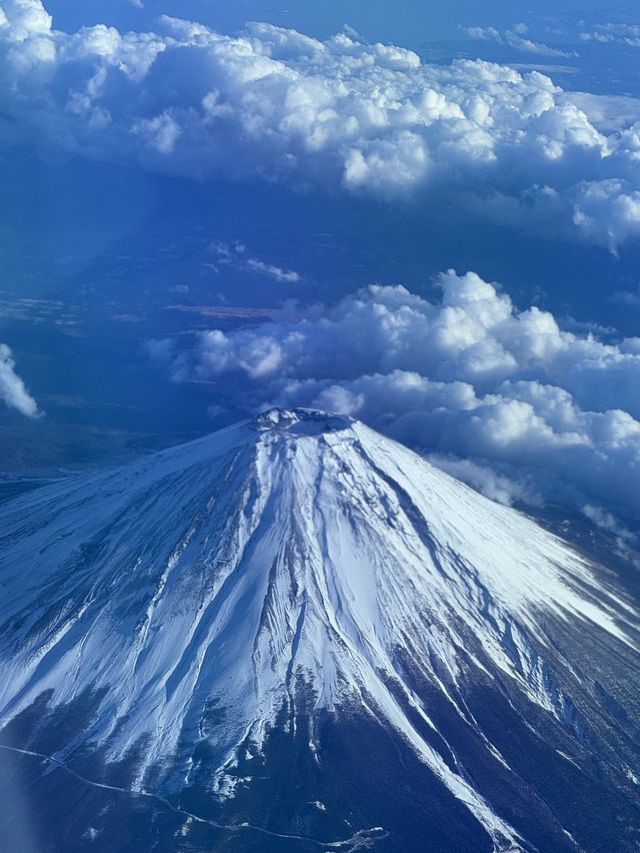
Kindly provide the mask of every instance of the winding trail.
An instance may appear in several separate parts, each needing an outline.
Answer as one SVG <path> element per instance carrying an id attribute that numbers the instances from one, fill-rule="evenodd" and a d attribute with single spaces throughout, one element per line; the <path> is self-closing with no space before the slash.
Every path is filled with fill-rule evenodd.
<path id="1" fill-rule="evenodd" d="M 302 842 L 326 850 L 337 850 L 346 853 L 354 853 L 359 850 L 369 849 L 378 841 L 387 837 L 388 833 L 381 827 L 358 831 L 349 839 L 334 841 L 323 841 L 302 836 L 279 833 L 247 822 L 225 825 L 208 818 L 204 818 L 176 806 L 163 796 L 145 790 L 137 791 L 94 781 L 80 774 L 55 757 L 38 752 L 0 744 L 0 750 L 11 752 L 42 760 L 68 773 L 83 783 L 93 787 L 127 795 L 145 797 L 161 803 L 176 814 L 222 831 L 231 832 L 254 831 L 270 837 Z"/>

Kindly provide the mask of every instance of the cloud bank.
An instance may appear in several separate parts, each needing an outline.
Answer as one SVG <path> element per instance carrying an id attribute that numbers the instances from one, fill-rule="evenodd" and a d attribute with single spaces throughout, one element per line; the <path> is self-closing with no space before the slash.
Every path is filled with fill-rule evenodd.
<path id="1" fill-rule="evenodd" d="M 29 393 L 24 382 L 15 371 L 15 360 L 11 350 L 5 343 L 0 343 L 0 398 L 8 407 L 16 410 L 27 417 L 34 418 L 41 415 L 35 400 Z"/>
<path id="2" fill-rule="evenodd" d="M 194 351 L 174 359 L 167 348 L 164 352 L 176 381 L 231 376 L 236 390 L 243 388 L 254 404 L 304 405 L 354 415 L 398 439 L 436 457 L 436 462 L 492 496 L 503 500 L 554 501 L 577 507 L 604 505 L 622 515 L 640 519 L 640 337 L 609 344 L 561 329 L 553 315 L 534 306 L 519 312 L 507 295 L 475 274 L 458 275 L 451 270 L 440 276 L 441 300 L 434 303 L 399 286 L 371 286 L 331 307 L 316 306 L 301 314 L 294 304 L 285 307 L 275 322 L 226 334 L 217 329 L 201 335 Z"/>
<path id="3" fill-rule="evenodd" d="M 2 0 L 0 15 L 0 71 L 3 81 L 0 97 L 0 145 L 52 146 L 89 157 L 138 162 L 147 168 L 200 178 L 220 174 L 241 179 L 281 180 L 297 185 L 395 198 L 409 194 L 470 193 L 481 199 L 507 199 L 525 223 L 554 221 L 556 230 L 612 248 L 640 234 L 640 123 L 605 132 L 596 127 L 574 97 L 537 72 L 525 73 L 487 62 L 459 60 L 446 67 L 422 63 L 415 53 L 395 46 L 362 43 L 346 32 L 324 41 L 266 24 L 252 24 L 240 37 L 223 36 L 200 24 L 163 17 L 154 33 L 123 33 L 105 26 L 87 27 L 69 35 L 56 30 L 39 0 Z"/>

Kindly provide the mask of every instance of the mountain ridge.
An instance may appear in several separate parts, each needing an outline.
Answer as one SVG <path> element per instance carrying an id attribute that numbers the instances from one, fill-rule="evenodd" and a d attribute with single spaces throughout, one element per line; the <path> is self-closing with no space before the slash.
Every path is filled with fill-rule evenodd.
<path id="1" fill-rule="evenodd" d="M 127 788 L 177 798 L 197 788 L 219 804 L 242 800 L 257 780 L 246 767 L 263 763 L 275 734 L 306 741 L 310 766 L 323 773 L 326 744 L 320 733 L 327 717 L 336 725 L 353 717 L 393 733 L 425 768 L 425 776 L 460 804 L 482 828 L 493 850 L 536 850 L 502 803 L 496 805 L 486 787 L 441 722 L 473 739 L 474 760 L 523 782 L 477 716 L 467 697 L 480 684 L 566 737 L 571 749 L 558 759 L 582 765 L 585 738 L 611 783 L 634 791 L 637 724 L 617 712 L 603 723 L 600 681 L 577 666 L 580 642 L 593 644 L 596 669 L 631 659 L 638 631 L 634 609 L 594 567 L 560 540 L 515 511 L 492 503 L 409 451 L 350 418 L 302 410 L 271 410 L 249 421 L 116 470 L 57 483 L 10 502 L 0 523 L 0 579 L 14 594 L 0 605 L 0 719 L 14 722 L 40 707 L 36 731 L 86 700 L 84 716 L 73 736 L 57 737 L 54 759 L 71 766 L 79 753 L 99 753 L 106 767 L 128 763 Z M 611 708 L 619 701 L 601 686 Z M 566 849 L 583 849 L 573 840 Z"/>

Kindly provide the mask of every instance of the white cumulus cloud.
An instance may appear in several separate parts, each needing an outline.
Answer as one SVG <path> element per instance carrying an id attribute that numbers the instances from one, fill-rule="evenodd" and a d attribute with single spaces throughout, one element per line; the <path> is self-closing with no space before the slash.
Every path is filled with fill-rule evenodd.
<path id="1" fill-rule="evenodd" d="M 536 71 L 525 73 L 489 62 L 460 60 L 447 67 L 423 63 L 414 52 L 395 46 L 362 43 L 355 33 L 343 33 L 322 41 L 267 24 L 253 24 L 239 37 L 224 36 L 200 24 L 163 17 L 154 33 L 123 33 L 106 26 L 86 27 L 70 35 L 56 30 L 39 0 L 0 0 L 1 145 L 54 145 L 89 156 L 138 161 L 148 168 L 201 178 L 221 173 L 240 179 L 258 178 L 387 197 L 419 193 L 466 193 L 482 199 L 508 199 L 522 220 L 555 221 L 557 233 L 577 236 L 613 249 L 640 233 L 640 124 L 599 130 L 581 106 L 585 103 Z M 511 37 L 524 41 L 522 32 L 514 30 Z"/>
<path id="2" fill-rule="evenodd" d="M 171 361 L 172 375 L 180 379 L 236 376 L 234 388 L 245 388 L 256 404 L 305 405 L 353 415 L 438 459 L 439 463 L 491 494 L 505 500 L 560 501 L 577 508 L 603 504 L 624 515 L 640 518 L 640 346 L 636 338 L 605 344 L 592 334 L 578 334 L 562 329 L 553 315 L 536 307 L 518 310 L 507 295 L 472 272 L 462 276 L 450 271 L 440 276 L 441 299 L 432 302 L 399 286 L 372 286 L 330 307 L 319 305 L 302 312 L 295 305 L 285 307 L 275 322 L 231 333 L 215 330 L 202 335 L 194 351 Z"/>

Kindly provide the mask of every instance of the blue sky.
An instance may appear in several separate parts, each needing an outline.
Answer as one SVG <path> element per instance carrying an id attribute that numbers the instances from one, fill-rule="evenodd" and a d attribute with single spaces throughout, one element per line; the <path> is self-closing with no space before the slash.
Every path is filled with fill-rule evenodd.
<path id="1" fill-rule="evenodd" d="M 226 0 L 147 0 L 143 8 L 134 7 L 128 0 L 53 0 L 48 4 L 61 28 L 75 29 L 82 23 L 106 22 L 122 28 L 147 26 L 159 15 L 168 14 L 205 22 L 224 31 L 235 31 L 251 20 L 267 21 L 295 28 L 324 38 L 339 30 L 346 24 L 353 26 L 368 38 L 414 47 L 427 39 L 452 38 L 458 36 L 460 25 L 489 23 L 498 26 L 529 17 L 532 11 L 537 15 L 566 10 L 602 10 L 603 4 L 594 0 L 568 0 L 560 4 L 553 0 L 505 0 L 501 2 L 480 2 L 476 0 L 459 0 L 453 3 L 442 0 L 427 3 L 422 0 L 403 0 L 399 3 L 391 3 L 387 0 L 342 0 L 330 2 L 309 2 L 305 0 Z"/>

